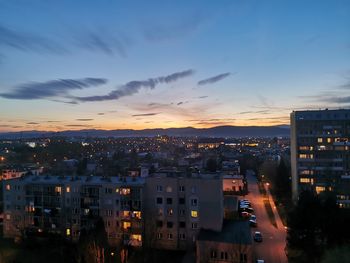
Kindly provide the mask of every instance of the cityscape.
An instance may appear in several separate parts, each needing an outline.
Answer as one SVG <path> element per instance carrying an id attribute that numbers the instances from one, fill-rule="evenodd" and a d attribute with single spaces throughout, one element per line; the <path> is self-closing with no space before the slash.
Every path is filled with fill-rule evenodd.
<path id="1" fill-rule="evenodd" d="M 349 69 L 350 55 L 350 2 L 345 0 L 299 1 L 110 1 L 0 0 L 0 263 L 68 262 L 75 263 L 136 263 L 140 262 L 221 263 L 319 263 L 350 262 L 350 81 Z"/>

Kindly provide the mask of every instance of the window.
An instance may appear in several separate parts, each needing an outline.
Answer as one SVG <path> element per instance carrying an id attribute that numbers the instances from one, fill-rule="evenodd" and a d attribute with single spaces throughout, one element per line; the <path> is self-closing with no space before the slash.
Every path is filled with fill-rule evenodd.
<path id="1" fill-rule="evenodd" d="M 157 197 L 156 199 L 156 203 L 159 204 L 163 204 L 163 198 L 161 197 Z"/>
<path id="2" fill-rule="evenodd" d="M 180 192 L 184 192 L 185 190 L 185 186 L 179 186 L 179 190 Z"/>
<path id="3" fill-rule="evenodd" d="M 196 218 L 198 217 L 198 211 L 194 210 L 191 210 L 191 217 Z"/>
<path id="4" fill-rule="evenodd" d="M 185 210 L 184 209 L 180 209 L 179 211 L 179 215 L 182 216 L 186 215 L 185 214 Z"/>
<path id="5" fill-rule="evenodd" d="M 186 237 L 185 233 L 180 233 L 179 236 L 180 241 L 181 240 L 185 240 L 186 238 Z"/>
<path id="6" fill-rule="evenodd" d="M 197 206 L 198 205 L 198 201 L 195 197 L 194 199 L 191 199 L 191 206 Z"/>
<path id="7" fill-rule="evenodd" d="M 325 191 L 325 187 L 323 186 L 316 186 L 316 188 L 315 189 L 317 194 L 321 193 L 321 192 Z"/>
<path id="8" fill-rule="evenodd" d="M 172 204 L 172 198 L 167 198 L 166 201 L 167 199 L 167 203 L 168 205 Z"/>
<path id="9" fill-rule="evenodd" d="M 116 188 L 115 191 L 117 193 L 119 193 L 119 188 Z"/>
<path id="10" fill-rule="evenodd" d="M 66 188 L 66 192 L 69 193 L 70 193 L 70 187 L 68 185 Z"/>
<path id="11" fill-rule="evenodd" d="M 111 194 L 112 192 L 112 188 L 105 188 L 105 193 L 107 194 Z"/>
<path id="12" fill-rule="evenodd" d="M 317 141 L 318 143 L 322 143 L 323 142 L 323 138 L 318 138 Z"/>
<path id="13" fill-rule="evenodd" d="M 162 192 L 163 190 L 161 185 L 157 185 L 156 188 L 157 192 Z"/>
<path id="14" fill-rule="evenodd" d="M 240 254 L 240 262 L 247 262 L 247 254 L 241 253 Z"/>
<path id="15" fill-rule="evenodd" d="M 62 188 L 60 186 L 56 186 L 55 188 L 55 192 L 59 194 L 61 194 L 61 192 Z"/>
<path id="16" fill-rule="evenodd" d="M 192 186 L 191 188 L 191 192 L 194 193 L 196 193 L 196 189 L 197 191 L 196 186 Z"/>
<path id="17" fill-rule="evenodd" d="M 131 237 L 132 240 L 136 240 L 140 242 L 142 241 L 142 238 L 140 234 L 132 234 Z"/>
<path id="18" fill-rule="evenodd" d="M 228 253 L 226 252 L 221 252 L 221 254 L 220 258 L 223 259 L 227 260 L 228 258 Z"/>
<path id="19" fill-rule="evenodd" d="M 215 259 L 217 258 L 217 251 L 212 249 L 210 252 L 210 258 Z"/>
<path id="20" fill-rule="evenodd" d="M 173 234 L 172 233 L 168 233 L 167 237 L 168 237 L 169 240 L 172 240 L 173 238 Z"/>
<path id="21" fill-rule="evenodd" d="M 179 224 L 180 229 L 181 228 L 185 228 L 186 226 L 186 222 L 184 221 L 180 221 Z"/>
<path id="22" fill-rule="evenodd" d="M 171 208 L 167 209 L 167 215 L 171 216 L 172 214 L 173 216 L 173 210 L 174 209 Z"/>
<path id="23" fill-rule="evenodd" d="M 156 222 L 157 227 L 163 227 L 163 221 L 160 221 L 160 220 Z"/>
<path id="24" fill-rule="evenodd" d="M 122 225 L 123 229 L 128 230 L 126 229 L 131 228 L 131 222 L 128 222 L 124 221 Z"/>
<path id="25" fill-rule="evenodd" d="M 123 195 L 129 195 L 131 191 L 130 188 L 121 188 L 120 190 L 120 194 Z"/>
<path id="26" fill-rule="evenodd" d="M 69 236 L 71 235 L 71 231 L 68 227 L 66 230 L 66 235 Z"/>
<path id="27" fill-rule="evenodd" d="M 163 214 L 163 210 L 164 209 L 160 208 L 158 210 L 158 216 L 162 216 Z"/>
<path id="28" fill-rule="evenodd" d="M 300 178 L 300 183 L 310 183 L 310 178 Z"/>
<path id="29" fill-rule="evenodd" d="M 105 212 L 106 216 L 112 216 L 113 211 L 111 210 L 106 210 Z"/>
<path id="30" fill-rule="evenodd" d="M 183 205 L 184 203 L 185 205 L 185 198 L 179 198 L 179 204 Z"/>
<path id="31" fill-rule="evenodd" d="M 192 223 L 191 225 L 192 229 L 197 229 L 198 227 L 197 223 Z"/>
<path id="32" fill-rule="evenodd" d="M 141 212 L 139 211 L 133 211 L 132 214 L 133 219 L 134 218 L 141 219 Z"/>
<path id="33" fill-rule="evenodd" d="M 167 193 L 172 192 L 172 187 L 171 186 L 167 186 L 166 188 L 166 192 L 169 192 Z"/>
<path id="34" fill-rule="evenodd" d="M 167 228 L 172 228 L 173 226 L 173 222 L 169 221 L 167 223 Z"/>
<path id="35" fill-rule="evenodd" d="M 162 233 L 157 233 L 157 239 L 162 239 Z"/>

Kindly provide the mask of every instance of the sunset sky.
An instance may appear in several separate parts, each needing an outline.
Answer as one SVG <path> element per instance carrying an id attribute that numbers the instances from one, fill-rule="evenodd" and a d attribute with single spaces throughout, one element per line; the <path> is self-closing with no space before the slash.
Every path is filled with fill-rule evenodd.
<path id="1" fill-rule="evenodd" d="M 131 128 L 135 129 L 177 127 L 209 127 L 223 125 L 272 125 L 289 124 L 289 113 L 295 109 L 345 108 L 350 106 L 350 0 L 310 1 L 251 1 L 247 0 L 207 1 L 108 1 L 0 0 L 0 132 L 30 130 L 117 129 Z"/>

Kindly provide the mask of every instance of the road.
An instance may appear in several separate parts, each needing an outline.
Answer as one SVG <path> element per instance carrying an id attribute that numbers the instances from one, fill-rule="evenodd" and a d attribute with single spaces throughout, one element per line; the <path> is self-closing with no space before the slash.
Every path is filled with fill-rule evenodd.
<path id="1" fill-rule="evenodd" d="M 277 224 L 277 228 L 271 224 L 263 202 L 263 197 L 260 193 L 258 188 L 256 176 L 247 175 L 248 186 L 249 194 L 244 197 L 251 201 L 252 206 L 254 209 L 258 224 L 256 228 L 252 228 L 252 234 L 255 231 L 261 231 L 263 238 L 263 242 L 259 243 L 254 241 L 253 247 L 254 253 L 256 259 L 264 259 L 268 263 L 283 263 L 288 262 L 284 249 L 286 245 L 286 231 L 278 214 L 273 202 L 271 195 L 269 197 L 270 203 L 275 215 L 276 220 Z"/>

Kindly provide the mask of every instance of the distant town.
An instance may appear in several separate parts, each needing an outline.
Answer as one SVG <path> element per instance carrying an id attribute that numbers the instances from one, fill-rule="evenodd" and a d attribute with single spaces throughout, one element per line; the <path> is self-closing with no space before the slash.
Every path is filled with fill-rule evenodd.
<path id="1" fill-rule="evenodd" d="M 332 251 L 332 247 L 337 244 L 346 244 L 349 240 L 347 221 L 349 217 L 349 163 L 348 154 L 350 110 L 324 110 L 320 111 L 301 111 L 291 113 L 291 137 L 187 137 L 160 135 L 151 137 L 102 137 L 80 136 L 76 137 L 56 136 L 35 138 L 5 139 L 0 140 L 1 218 L 2 235 L 0 250 L 0 262 L 29 262 L 24 258 L 29 257 L 38 262 L 50 261 L 55 262 L 257 262 L 305 262 L 301 260 L 319 260 Z"/>

